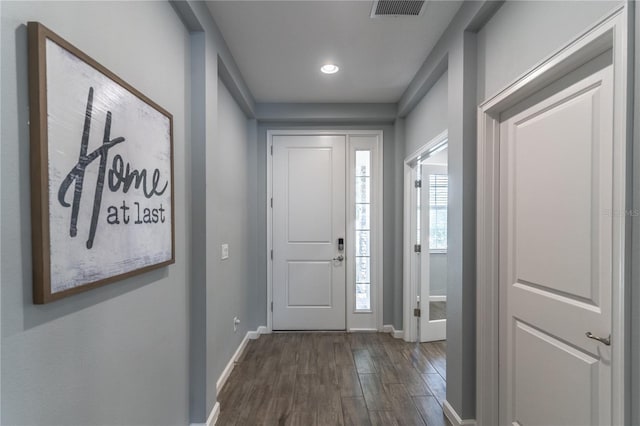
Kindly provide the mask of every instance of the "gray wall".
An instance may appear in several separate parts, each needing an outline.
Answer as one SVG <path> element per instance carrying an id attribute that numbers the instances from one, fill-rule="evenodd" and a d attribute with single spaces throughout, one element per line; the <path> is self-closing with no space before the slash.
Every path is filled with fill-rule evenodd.
<path id="1" fill-rule="evenodd" d="M 402 182 L 397 182 L 395 170 L 399 163 L 402 168 L 402 159 L 396 159 L 395 131 L 393 125 L 387 123 L 375 124 L 368 123 L 358 124 L 330 124 L 324 123 L 259 123 L 257 141 L 259 162 L 258 173 L 260 184 L 258 188 L 258 217 L 262 218 L 260 223 L 258 247 L 266 247 L 266 173 L 266 162 L 267 130 L 310 129 L 355 130 L 383 130 L 383 168 L 384 180 L 383 184 L 384 198 L 383 202 L 384 230 L 383 269 L 384 290 L 383 324 L 393 324 L 395 328 L 401 329 L 402 298 L 397 298 L 397 290 L 402 291 L 402 269 L 395 267 L 397 262 L 402 263 L 402 247 L 394 232 L 398 220 L 401 224 L 402 217 L 398 217 L 395 201 L 397 192 L 402 192 Z M 257 263 L 258 271 L 257 275 L 258 279 L 255 296 L 259 301 L 257 309 L 266 325 L 266 250 L 261 250 Z M 399 324 L 396 319 L 398 311 L 400 319 Z"/>
<path id="2" fill-rule="evenodd" d="M 256 145 L 249 142 L 249 124 L 245 115 L 223 83 L 218 79 L 218 135 L 211 147 L 213 151 L 212 178 L 210 182 L 215 192 L 214 210 L 207 212 L 210 223 L 216 224 L 213 231 L 216 245 L 208 248 L 209 262 L 214 265 L 214 275 L 210 284 L 214 295 L 214 305 L 209 308 L 213 318 L 211 332 L 207 335 L 212 342 L 215 355 L 211 360 L 213 377 L 217 380 L 247 332 L 257 328 L 256 319 L 253 314 L 255 302 L 252 261 L 252 247 L 249 222 L 255 215 L 255 209 L 250 208 L 257 195 L 250 187 L 250 182 L 255 180 Z M 229 258 L 225 261 L 220 259 L 222 242 L 229 244 Z M 236 315 L 241 322 L 236 333 L 233 329 L 233 319 Z"/>
<path id="3" fill-rule="evenodd" d="M 478 53 L 478 100 L 481 102 L 496 94 L 507 85 L 590 27 L 600 18 L 617 6 L 620 1 L 507 1 L 478 33 L 477 43 Z"/>
<path id="4" fill-rule="evenodd" d="M 59 425 L 125 424 L 130 425 L 178 425 L 188 423 L 189 375 L 189 285 L 190 207 L 186 199 L 190 185 L 186 152 L 190 141 L 188 94 L 190 90 L 189 65 L 189 35 L 169 4 L 164 2 L 63 3 L 7 2 L 1 2 L 1 39 L 2 143 L 0 147 L 2 215 L 1 219 L 2 343 L 1 400 L 2 424 Z M 174 133 L 176 264 L 46 305 L 32 305 L 28 103 L 26 44 L 27 38 L 25 22 L 40 21 L 130 83 L 174 115 Z"/>
<path id="5" fill-rule="evenodd" d="M 418 104 L 411 111 L 405 119 L 405 158 L 415 152 L 424 145 L 447 129 L 448 121 L 448 74 L 445 72 L 436 82 Z"/>
<path id="6" fill-rule="evenodd" d="M 447 296 L 447 253 L 430 253 L 429 262 L 429 275 L 430 295 L 439 296 Z"/>
<path id="7" fill-rule="evenodd" d="M 246 119 L 256 106 L 205 4 L 192 2 L 4 2 L 0 3 L 2 19 L 2 63 L 1 228 L 1 314 L 2 326 L 1 365 L 1 424 L 54 425 L 124 424 L 129 425 L 176 425 L 205 422 L 216 402 L 216 381 L 247 331 L 265 323 L 256 310 L 257 300 L 253 294 L 256 279 L 255 256 L 257 177 L 256 121 Z M 176 209 L 176 261 L 175 265 L 42 306 L 32 305 L 31 282 L 27 71 L 25 22 L 37 19 L 77 46 L 171 112 L 174 117 L 174 153 Z M 220 261 L 220 243 L 230 243 L 230 260 Z M 233 316 L 242 319 L 238 331 L 233 333 Z M 234 86 L 227 91 L 217 76 Z"/>

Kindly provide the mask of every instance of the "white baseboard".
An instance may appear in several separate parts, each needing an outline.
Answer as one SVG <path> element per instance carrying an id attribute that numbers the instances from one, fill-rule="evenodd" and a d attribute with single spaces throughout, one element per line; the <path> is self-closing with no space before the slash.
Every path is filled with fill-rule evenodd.
<path id="1" fill-rule="evenodd" d="M 246 336 L 250 339 L 254 340 L 259 338 L 259 335 L 264 334 L 269 334 L 269 332 L 266 326 L 259 326 L 257 330 L 255 331 L 249 331 Z"/>
<path id="2" fill-rule="evenodd" d="M 446 302 L 447 300 L 447 296 L 445 295 L 439 295 L 441 296 L 435 295 L 430 295 L 429 297 L 429 301 L 432 302 Z"/>
<path id="3" fill-rule="evenodd" d="M 476 426 L 476 419 L 468 419 L 462 420 L 458 414 L 449 403 L 445 400 L 443 403 L 443 410 L 446 417 L 451 422 L 453 426 Z"/>
<path id="4" fill-rule="evenodd" d="M 217 423 L 218 417 L 220 413 L 220 405 L 218 401 L 216 401 L 216 402 L 206 422 L 207 423 L 190 423 L 190 426 L 213 426 Z"/>
<path id="5" fill-rule="evenodd" d="M 226 382 L 230 375 L 236 363 L 241 356 L 249 340 L 254 340 L 258 338 L 260 334 L 266 334 L 268 329 L 264 326 L 260 326 L 256 331 L 248 331 L 238 347 L 234 354 L 229 361 L 216 383 L 216 394 L 219 394 L 222 388 Z"/>
<path id="6" fill-rule="evenodd" d="M 379 330 L 376 328 L 350 328 L 350 329 L 346 331 L 350 333 L 369 332 L 376 332 Z"/>
<path id="7" fill-rule="evenodd" d="M 395 338 L 403 338 L 404 334 L 403 330 L 395 330 L 395 329 L 393 325 L 384 325 L 382 331 L 385 332 L 389 333 Z"/>

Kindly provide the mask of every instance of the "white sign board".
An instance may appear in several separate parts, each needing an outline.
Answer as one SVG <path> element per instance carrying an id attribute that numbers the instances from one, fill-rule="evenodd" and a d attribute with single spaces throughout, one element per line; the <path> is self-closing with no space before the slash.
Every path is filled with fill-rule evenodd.
<path id="1" fill-rule="evenodd" d="M 37 153 L 47 158 L 46 165 L 41 163 L 31 174 L 40 173 L 40 182 L 46 181 L 48 188 L 31 188 L 46 203 L 34 218 L 44 223 L 40 243 L 49 247 L 34 247 L 34 256 L 39 249 L 43 254 L 42 289 L 34 289 L 35 303 L 43 303 L 77 291 L 106 283 L 173 262 L 172 116 L 100 65 L 39 24 L 33 24 L 39 26 L 32 31 L 38 34 L 39 75 L 45 70 L 44 87 L 34 88 L 31 83 L 30 91 L 46 90 L 46 105 L 39 104 L 40 130 Z"/>

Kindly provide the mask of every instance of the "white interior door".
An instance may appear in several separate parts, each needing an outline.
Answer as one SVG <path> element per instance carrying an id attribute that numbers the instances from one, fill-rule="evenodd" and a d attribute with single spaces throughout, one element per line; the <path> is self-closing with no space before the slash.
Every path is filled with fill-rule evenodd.
<path id="1" fill-rule="evenodd" d="M 345 330 L 345 296 L 346 292 L 345 251 L 338 248 L 338 238 L 345 238 L 345 153 L 346 135 L 273 135 L 273 330 Z"/>
<path id="2" fill-rule="evenodd" d="M 420 304 L 421 308 L 420 325 L 420 342 L 438 341 L 446 339 L 446 261 L 446 247 L 439 249 L 436 240 L 435 230 L 440 224 L 436 223 L 444 213 L 444 222 L 445 230 L 444 237 L 446 241 L 446 202 L 449 197 L 442 192 L 448 191 L 447 166 L 443 164 L 429 164 L 429 158 L 419 166 L 421 170 L 420 206 L 419 210 L 420 218 L 420 243 L 421 247 L 420 260 Z M 441 256 L 445 257 L 445 264 L 443 266 Z M 444 274 L 440 271 L 444 266 Z M 445 206 L 441 205 L 444 200 Z M 446 182 L 446 186 L 442 186 Z"/>
<path id="3" fill-rule="evenodd" d="M 525 102 L 519 113 L 501 123 L 501 232 L 500 250 L 501 278 L 500 419 L 502 425 L 611 425 L 611 346 L 588 337 L 586 332 L 606 339 L 610 337 L 612 321 L 612 214 L 613 172 L 613 115 L 612 68 L 611 64 L 587 75 L 582 71 L 568 84 L 541 100 L 539 94 Z"/>

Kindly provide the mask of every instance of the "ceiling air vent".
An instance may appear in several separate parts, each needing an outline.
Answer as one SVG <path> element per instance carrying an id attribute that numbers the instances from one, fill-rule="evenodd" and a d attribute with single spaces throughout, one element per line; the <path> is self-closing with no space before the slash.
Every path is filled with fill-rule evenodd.
<path id="1" fill-rule="evenodd" d="M 426 1 L 422 0 L 374 0 L 371 15 L 372 18 L 386 16 L 417 16 L 421 15 L 425 7 Z"/>

